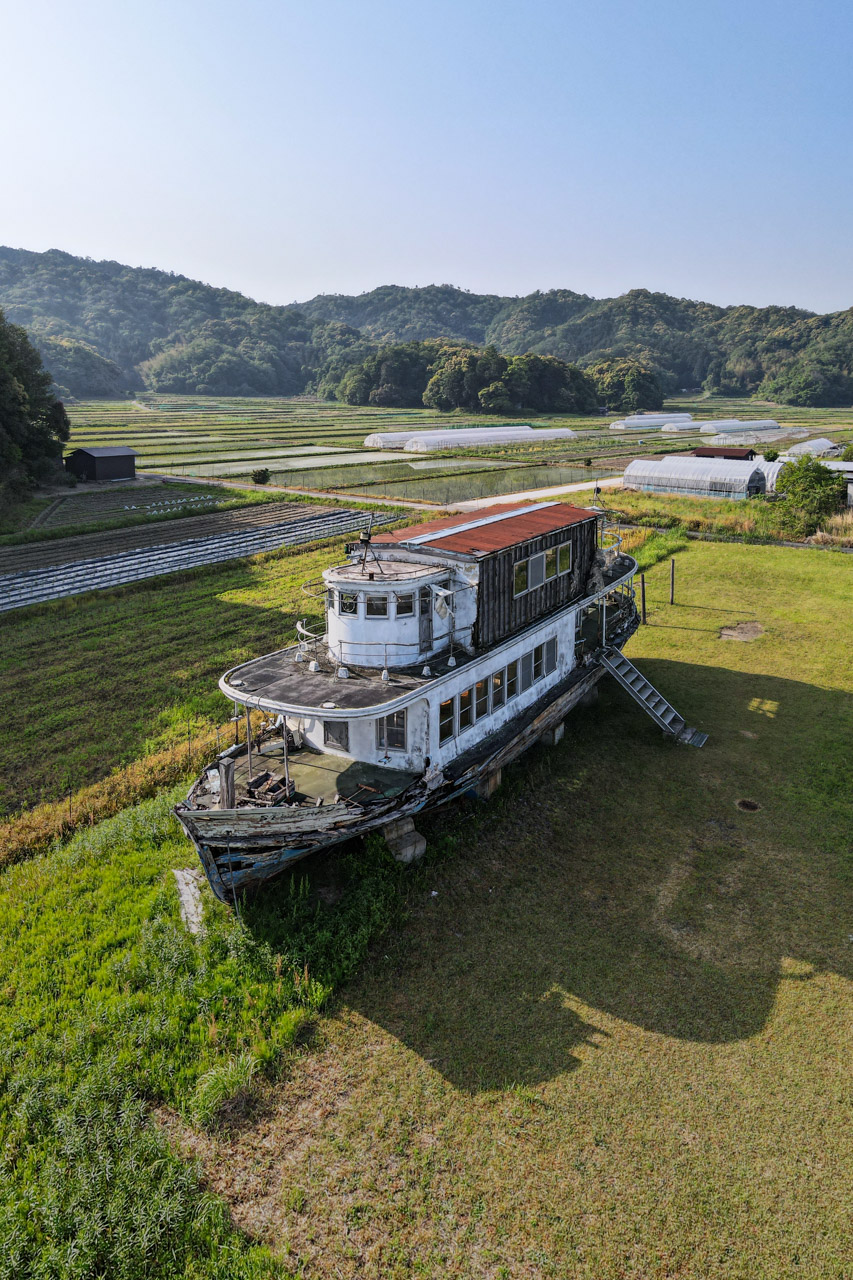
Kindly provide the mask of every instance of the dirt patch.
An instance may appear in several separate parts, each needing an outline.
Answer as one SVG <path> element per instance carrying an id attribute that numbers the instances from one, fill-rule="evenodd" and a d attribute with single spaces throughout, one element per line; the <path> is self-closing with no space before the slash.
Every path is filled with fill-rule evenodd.
<path id="1" fill-rule="evenodd" d="M 719 638 L 740 641 L 751 641 L 756 639 L 764 633 L 764 627 L 756 621 L 742 621 L 730 627 L 724 627 L 720 629 Z"/>
<path id="2" fill-rule="evenodd" d="M 736 803 L 736 807 L 743 812 L 755 812 L 760 810 L 761 806 L 757 801 L 750 799 L 739 799 Z"/>

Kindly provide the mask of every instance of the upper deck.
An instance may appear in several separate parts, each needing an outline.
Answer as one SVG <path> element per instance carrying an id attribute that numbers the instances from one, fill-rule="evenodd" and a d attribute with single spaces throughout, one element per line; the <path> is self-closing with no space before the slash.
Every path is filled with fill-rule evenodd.
<path id="1" fill-rule="evenodd" d="M 484 654 L 501 649 L 503 644 L 466 649 L 447 646 L 424 663 L 418 662 L 395 668 L 348 664 L 344 676 L 339 660 L 328 652 L 319 636 L 236 666 L 220 679 L 221 692 L 240 704 L 298 716 L 326 713 L 330 719 L 345 713 L 367 714 L 373 709 L 384 714 L 456 673 L 479 661 Z M 583 608 L 629 581 L 636 571 L 636 561 L 626 554 L 607 557 L 600 553 L 586 593 L 571 603 L 571 608 Z M 512 643 L 537 632 L 544 622 L 563 610 L 559 608 L 534 620 L 511 636 Z"/>

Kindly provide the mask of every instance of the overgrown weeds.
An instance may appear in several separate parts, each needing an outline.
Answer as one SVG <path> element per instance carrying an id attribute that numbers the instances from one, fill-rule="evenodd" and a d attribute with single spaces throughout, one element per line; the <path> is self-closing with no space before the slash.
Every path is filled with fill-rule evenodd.
<path id="1" fill-rule="evenodd" d="M 283 878 L 256 908 L 244 903 L 241 921 L 205 894 L 205 932 L 194 941 L 178 921 L 177 894 L 169 870 L 193 856 L 170 812 L 174 792 L 134 807 L 75 835 L 68 843 L 2 874 L 0 888 L 0 1278 L 11 1280 L 108 1276 L 121 1280 L 219 1279 L 249 1280 L 283 1273 L 264 1250 L 252 1248 L 233 1232 L 222 1206 L 205 1194 L 198 1172 L 172 1154 L 149 1118 L 151 1104 L 167 1104 L 205 1127 L 251 1103 L 256 1080 L 279 1077 L 337 984 L 352 975 L 376 932 L 387 925 L 399 909 L 399 870 L 380 842 L 341 851 L 334 866 L 339 891 L 330 907 L 313 890 L 310 871 Z"/>

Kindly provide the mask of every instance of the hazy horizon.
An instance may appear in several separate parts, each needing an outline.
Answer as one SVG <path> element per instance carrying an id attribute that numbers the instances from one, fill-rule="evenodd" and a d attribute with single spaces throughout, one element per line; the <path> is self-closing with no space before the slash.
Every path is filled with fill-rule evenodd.
<path id="1" fill-rule="evenodd" d="M 515 297 L 561 287 L 601 299 L 641 288 L 723 305 L 797 306 L 820 314 L 853 306 L 850 52 L 853 12 L 837 0 L 819 0 L 806 12 L 790 3 L 716 1 L 698 9 L 668 0 L 604 0 L 594 7 L 544 0 L 496 9 L 480 0 L 433 0 L 412 10 L 375 0 L 358 8 L 333 0 L 310 7 L 249 0 L 237 11 L 223 3 L 109 7 L 105 0 L 82 0 L 71 9 L 55 0 L 37 0 L 7 15 L 6 95 L 18 110 L 0 145 L 7 186 L 0 241 L 39 252 L 49 249 L 170 271 L 282 306 L 324 293 L 361 294 L 387 283 L 414 287 L 449 282 L 473 292 Z"/>

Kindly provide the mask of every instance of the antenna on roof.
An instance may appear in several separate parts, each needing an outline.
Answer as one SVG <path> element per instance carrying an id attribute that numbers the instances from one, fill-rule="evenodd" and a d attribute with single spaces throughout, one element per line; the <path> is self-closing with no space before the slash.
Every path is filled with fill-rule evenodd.
<path id="1" fill-rule="evenodd" d="M 368 553 L 370 550 L 379 569 L 380 573 L 384 573 L 379 560 L 371 546 L 372 527 L 374 520 L 374 515 L 370 514 L 367 528 L 360 531 L 359 537 L 359 541 L 363 551 L 361 562 L 361 571 L 364 572 Z"/>

